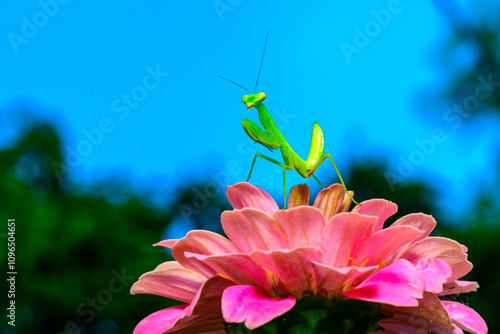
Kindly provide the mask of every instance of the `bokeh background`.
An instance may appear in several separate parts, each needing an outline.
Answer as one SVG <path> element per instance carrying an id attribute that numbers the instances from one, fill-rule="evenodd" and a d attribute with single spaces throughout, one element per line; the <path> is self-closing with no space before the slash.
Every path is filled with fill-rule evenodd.
<path id="1" fill-rule="evenodd" d="M 358 201 L 380 196 L 399 204 L 397 217 L 414 212 L 432 213 L 439 222 L 435 234 L 453 238 L 466 245 L 474 268 L 466 279 L 479 281 L 480 290 L 457 298 L 478 311 L 486 320 L 492 333 L 500 332 L 498 312 L 500 253 L 499 158 L 500 69 L 499 4 L 494 1 L 410 1 L 306 2 L 229 0 L 144 2 L 44 0 L 0 3 L 0 230 L 1 306 L 0 333 L 129 333 L 144 316 L 175 303 L 160 297 L 128 294 L 131 286 L 141 274 L 172 258 L 164 250 L 151 246 L 161 239 L 180 237 L 193 228 L 221 231 L 220 212 L 230 208 L 225 196 L 226 185 L 246 180 L 254 153 L 260 152 L 280 161 L 282 156 L 250 141 L 239 122 L 247 118 L 257 121 L 256 110 L 247 110 L 241 102 L 242 89 L 217 77 L 222 75 L 254 91 L 267 30 L 271 29 L 257 90 L 267 93 L 266 105 L 296 153 L 307 156 L 313 122 L 318 121 L 325 133 L 326 149 L 333 156 L 347 184 Z M 7 325 L 5 315 L 7 219 L 16 218 L 16 328 Z M 282 207 L 282 169 L 258 159 L 251 181 L 271 193 Z M 339 182 L 332 166 L 326 162 L 315 174 L 326 184 Z M 294 184 L 308 182 L 313 196 L 321 189 L 315 182 L 288 171 L 287 190 Z"/>

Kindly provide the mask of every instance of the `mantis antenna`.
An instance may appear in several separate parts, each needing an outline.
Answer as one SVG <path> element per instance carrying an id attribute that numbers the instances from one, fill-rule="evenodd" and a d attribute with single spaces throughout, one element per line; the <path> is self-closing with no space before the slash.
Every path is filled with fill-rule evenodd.
<path id="1" fill-rule="evenodd" d="M 256 83 L 254 90 L 254 94 L 256 91 L 256 90 L 260 75 L 264 58 L 265 54 L 269 32 L 272 30 L 268 30 L 267 33 L 264 48 L 263 52 L 259 69 L 257 78 Z"/>
<path id="2" fill-rule="evenodd" d="M 228 81 L 242 88 L 247 91 L 248 94 L 250 94 L 248 90 L 249 89 L 247 89 L 241 85 L 231 80 L 221 76 L 217 76 L 220 78 Z"/>

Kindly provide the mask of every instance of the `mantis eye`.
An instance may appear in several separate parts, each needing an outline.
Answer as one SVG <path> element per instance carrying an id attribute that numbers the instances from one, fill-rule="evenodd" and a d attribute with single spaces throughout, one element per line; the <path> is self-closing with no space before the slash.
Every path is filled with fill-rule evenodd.
<path id="1" fill-rule="evenodd" d="M 247 103 L 249 96 L 250 95 L 244 95 L 242 98 L 242 102 L 245 104 L 247 104 Z"/>
<path id="2" fill-rule="evenodd" d="M 266 97 L 265 93 L 261 92 L 259 93 L 258 93 L 256 97 L 256 101 L 260 101 L 259 102 L 263 101 Z"/>

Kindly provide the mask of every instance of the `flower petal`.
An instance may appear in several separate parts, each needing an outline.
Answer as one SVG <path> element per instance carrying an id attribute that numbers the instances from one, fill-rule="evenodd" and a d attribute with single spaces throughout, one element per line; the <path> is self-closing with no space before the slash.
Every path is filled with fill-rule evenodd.
<path id="1" fill-rule="evenodd" d="M 420 298 L 418 307 L 398 307 L 391 305 L 381 304 L 381 313 L 393 313 L 395 318 L 406 319 L 410 324 L 424 328 L 437 334 L 451 334 L 454 327 L 451 322 L 449 315 L 441 301 L 435 294 L 428 292 L 424 292 L 422 300 Z"/>
<path id="2" fill-rule="evenodd" d="M 208 334 L 225 333 L 224 328 L 221 307 L 221 299 L 224 290 L 234 284 L 234 283 L 220 276 L 215 276 L 205 282 L 200 288 L 189 305 L 182 305 L 173 307 L 154 313 L 143 320 L 135 329 L 134 334 L 156 334 L 179 333 L 193 334 L 204 333 Z"/>
<path id="3" fill-rule="evenodd" d="M 256 251 L 251 254 L 253 260 L 273 273 L 280 278 L 286 287 L 286 291 L 290 292 L 300 299 L 304 291 L 313 291 L 316 285 L 314 272 L 312 268 L 311 261 L 321 261 L 321 250 L 310 247 L 302 247 L 291 250 Z"/>
<path id="4" fill-rule="evenodd" d="M 425 282 L 422 276 L 411 263 L 405 260 L 399 260 L 391 265 L 382 269 L 370 277 L 355 288 L 342 293 L 348 297 L 368 301 L 382 303 L 397 306 L 418 306 L 418 302 L 417 298 L 422 298 L 425 286 Z"/>
<path id="5" fill-rule="evenodd" d="M 382 229 L 386 220 L 391 216 L 397 212 L 397 206 L 395 203 L 382 199 L 372 199 L 363 202 L 359 205 L 355 206 L 351 212 L 356 212 L 360 214 L 371 216 L 376 216 L 379 218 L 377 223 L 372 232 L 374 233 Z"/>
<path id="6" fill-rule="evenodd" d="M 443 292 L 439 293 L 440 296 L 454 294 L 471 292 L 472 291 L 476 291 L 479 286 L 477 282 L 470 281 L 466 281 L 456 280 L 443 285 Z"/>
<path id="7" fill-rule="evenodd" d="M 177 261 L 184 267 L 197 272 L 208 278 L 216 275 L 216 272 L 206 264 L 193 257 L 186 257 L 185 252 L 204 255 L 212 255 L 234 253 L 238 253 L 239 251 L 231 241 L 224 237 L 216 233 L 202 230 L 195 230 L 189 232 L 186 236 L 178 241 L 172 248 L 172 254 Z"/>
<path id="8" fill-rule="evenodd" d="M 179 241 L 181 239 L 168 239 L 159 242 L 153 245 L 154 246 L 161 246 L 172 249 L 171 248 L 175 245 L 175 243 Z"/>
<path id="9" fill-rule="evenodd" d="M 355 267 L 334 268 L 315 261 L 311 261 L 312 266 L 314 273 L 317 288 L 316 289 L 317 293 L 329 299 L 333 296 L 337 294 L 338 290 L 347 282 L 356 278 L 362 274 L 365 274 L 371 271 L 378 269 L 378 266 L 366 267 L 361 268 Z"/>
<path id="10" fill-rule="evenodd" d="M 285 237 L 288 241 L 288 249 L 304 246 L 318 246 L 325 223 L 323 214 L 316 207 L 306 207 L 304 206 L 276 212 L 273 216 L 285 234 Z"/>
<path id="11" fill-rule="evenodd" d="M 387 318 L 389 319 L 384 319 L 378 322 L 378 324 L 386 330 L 391 331 L 395 333 L 402 333 L 423 334 L 428 334 L 428 331 L 426 329 L 417 327 L 408 323 L 403 322 L 397 319 L 391 318 Z"/>
<path id="12" fill-rule="evenodd" d="M 384 265 L 391 255 L 401 248 L 410 243 L 421 235 L 422 231 L 410 226 L 394 226 L 379 231 L 369 237 L 360 245 L 358 250 L 354 253 L 353 262 L 355 266 L 370 265 Z"/>
<path id="13" fill-rule="evenodd" d="M 278 206 L 272 197 L 262 189 L 247 182 L 240 182 L 228 187 L 226 194 L 230 203 L 234 209 L 253 208 L 265 212 L 270 215 L 279 210 Z"/>
<path id="14" fill-rule="evenodd" d="M 450 239 L 438 237 L 429 237 L 412 244 L 400 257 L 412 261 L 421 258 L 438 258 L 447 263 L 452 270 L 452 274 L 448 279 L 448 283 L 462 277 L 472 269 L 472 264 L 467 259 L 467 254 L 462 249 L 461 245 L 455 241 Z"/>
<path id="15" fill-rule="evenodd" d="M 396 314 L 391 318 L 387 318 L 382 320 L 377 323 L 386 329 L 389 327 L 394 328 L 399 328 L 397 327 L 392 327 L 390 324 L 387 328 L 384 324 L 389 323 L 397 324 L 397 323 L 408 326 L 405 332 L 403 329 L 405 327 L 400 327 L 399 330 L 394 331 L 394 330 L 389 331 L 389 333 L 399 334 L 414 333 L 424 333 L 426 334 L 431 332 L 437 334 L 456 334 L 460 333 L 452 329 L 453 325 L 444 326 L 439 324 L 434 324 L 431 319 L 428 320 L 417 317 L 400 314 Z M 380 333 L 382 334 L 386 334 L 386 331 Z"/>
<path id="16" fill-rule="evenodd" d="M 425 290 L 431 292 L 435 293 L 439 293 L 443 291 L 443 285 L 451 275 L 451 268 L 443 261 L 437 258 L 423 258 L 412 261 L 412 263 L 415 267 L 423 276 L 425 280 Z"/>
<path id="17" fill-rule="evenodd" d="M 322 263 L 335 267 L 347 267 L 351 265 L 353 252 L 358 248 L 360 244 L 370 236 L 373 228 L 378 221 L 378 217 L 361 215 L 357 213 L 348 212 L 335 215 L 325 227 L 322 234 L 321 249 L 323 253 L 323 259 Z"/>
<path id="18" fill-rule="evenodd" d="M 131 294 L 153 294 L 186 302 L 190 302 L 206 280 L 206 278 L 196 272 L 183 268 L 173 268 L 169 269 L 159 269 L 143 274 L 136 283 L 135 282 L 131 289 Z"/>
<path id="19" fill-rule="evenodd" d="M 205 284 L 200 288 L 188 307 L 184 309 L 181 315 L 181 318 L 187 317 L 193 315 L 220 314 L 221 310 L 221 301 L 222 295 L 227 287 L 234 286 L 234 282 L 220 276 L 214 276 L 205 282 Z M 179 324 L 182 324 L 182 320 Z"/>
<path id="20" fill-rule="evenodd" d="M 207 314 L 188 317 L 180 319 L 182 311 L 186 308 L 187 305 L 179 305 L 155 312 L 144 319 L 138 324 L 134 330 L 133 334 L 165 334 L 172 333 L 195 334 L 224 334 L 225 332 L 222 316 L 220 311 L 216 314 Z M 184 322 L 179 325 L 180 321 Z"/>
<path id="21" fill-rule="evenodd" d="M 352 199 L 354 196 L 354 192 L 352 191 L 348 191 L 344 198 L 343 202 L 339 210 L 339 212 L 347 212 L 349 209 L 352 203 Z"/>
<path id="22" fill-rule="evenodd" d="M 451 318 L 453 323 L 462 329 L 475 334 L 487 334 L 488 330 L 486 323 L 478 313 L 472 309 L 458 302 L 448 301 L 442 301 Z"/>
<path id="23" fill-rule="evenodd" d="M 403 217 L 394 222 L 391 226 L 401 226 L 401 225 L 414 227 L 424 232 L 415 242 L 428 236 L 436 226 L 436 222 L 434 218 L 430 215 L 419 213 L 413 213 L 415 214 L 410 214 Z"/>
<path id="24" fill-rule="evenodd" d="M 133 334 L 162 334 L 172 327 L 179 318 L 182 312 L 188 305 L 187 304 L 175 306 L 161 310 L 151 314 L 142 320 L 134 329 Z"/>
<path id="25" fill-rule="evenodd" d="M 244 322 L 246 327 L 251 330 L 261 326 L 282 315 L 294 307 L 296 301 L 295 297 L 291 295 L 284 299 L 279 297 L 271 297 L 267 291 L 259 287 L 253 286 L 238 285 L 236 286 L 228 287 L 224 292 L 222 296 L 222 312 L 224 320 L 229 323 L 239 323 Z"/>
<path id="26" fill-rule="evenodd" d="M 239 250 L 238 252 L 249 253 L 255 250 L 267 250 L 289 248 L 285 233 L 279 226 L 274 218 L 263 212 L 250 208 L 246 208 L 241 210 L 229 211 L 222 212 L 221 220 L 223 229 L 227 236 L 232 240 Z"/>
<path id="27" fill-rule="evenodd" d="M 342 207 L 345 194 L 344 190 L 342 185 L 338 184 L 334 184 L 319 192 L 314 202 L 313 206 L 319 209 L 323 214 L 327 222 L 335 215 L 340 212 L 340 210 Z"/>
<path id="28" fill-rule="evenodd" d="M 272 289 L 272 285 L 268 274 L 265 269 L 254 262 L 248 254 L 226 254 L 224 255 L 205 256 L 199 255 L 194 255 L 200 260 L 209 265 L 220 274 L 238 284 L 243 285 L 256 285 L 260 286 L 266 290 L 271 291 Z"/>
<path id="29" fill-rule="evenodd" d="M 294 207 L 303 206 L 308 206 L 309 204 L 310 194 L 310 190 L 307 184 L 300 184 L 292 187 L 288 198 L 287 207 L 289 209 Z"/>

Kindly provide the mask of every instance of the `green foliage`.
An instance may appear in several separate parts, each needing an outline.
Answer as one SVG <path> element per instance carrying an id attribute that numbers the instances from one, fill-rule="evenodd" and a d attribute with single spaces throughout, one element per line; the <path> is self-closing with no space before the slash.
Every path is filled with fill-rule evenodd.
<path id="1" fill-rule="evenodd" d="M 105 192 L 106 183 L 96 186 L 93 193 L 84 193 L 76 186 L 59 180 L 50 166 L 55 161 L 61 162 L 60 139 L 55 129 L 47 124 L 35 124 L 22 134 L 15 147 L 0 152 L 0 189 L 2 201 L 0 209 L 0 220 L 5 223 L 9 218 L 16 218 L 16 263 L 18 275 L 16 281 L 16 327 L 20 332 L 39 333 L 60 333 L 71 327 L 72 320 L 79 325 L 83 332 L 92 333 L 96 326 L 106 327 L 104 319 L 112 319 L 121 332 L 131 332 L 136 323 L 151 312 L 174 304 L 165 298 L 144 295 L 132 296 L 129 292 L 132 285 L 142 273 L 153 269 L 162 262 L 170 259 L 164 250 L 150 246 L 161 239 L 160 234 L 170 220 L 171 213 L 159 214 L 144 204 L 145 200 L 133 194 L 125 194 L 128 199 L 120 204 L 111 204 L 98 194 Z M 0 256 L 0 267 L 6 268 L 6 253 L 3 249 Z M 5 248 L 6 230 L 1 229 L 1 245 Z M 2 278 L 1 291 L 6 291 L 6 281 Z"/>
<path id="2" fill-rule="evenodd" d="M 395 187 L 393 192 L 383 174 L 389 169 L 386 164 L 380 160 L 369 159 L 365 161 L 353 163 L 350 168 L 350 177 L 346 183 L 349 189 L 354 190 L 356 201 L 362 201 L 374 198 L 381 198 L 392 201 L 398 205 L 398 212 L 392 217 L 387 220 L 385 226 L 389 225 L 397 219 L 407 214 L 419 212 L 436 215 L 438 211 L 435 202 L 437 194 L 431 185 L 422 181 L 412 181 Z"/>

